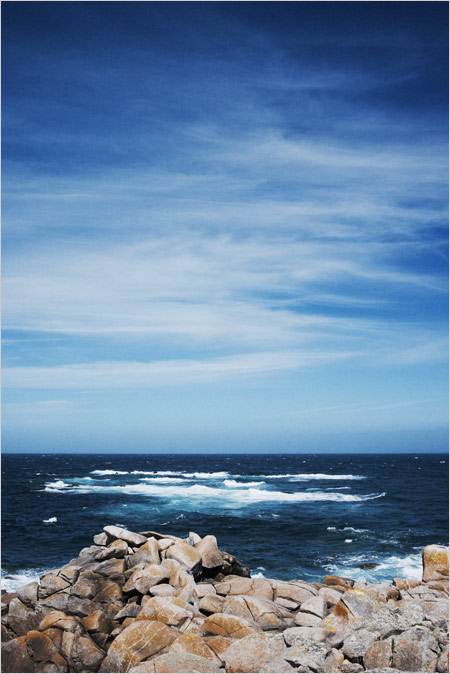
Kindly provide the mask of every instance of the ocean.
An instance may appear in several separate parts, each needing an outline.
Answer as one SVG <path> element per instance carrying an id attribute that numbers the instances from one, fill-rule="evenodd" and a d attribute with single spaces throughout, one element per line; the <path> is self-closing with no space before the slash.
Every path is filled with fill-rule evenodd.
<path id="1" fill-rule="evenodd" d="M 320 581 L 329 573 L 375 582 L 398 577 L 421 578 L 421 551 L 428 543 L 448 544 L 448 456 L 443 454 L 311 455 L 301 454 L 253 455 L 124 455 L 4 454 L 2 458 L 2 589 L 9 591 L 38 577 L 43 571 L 60 567 L 92 543 L 92 537 L 110 523 L 136 531 L 153 530 L 186 537 L 191 530 L 201 535 L 214 534 L 221 549 L 233 554 L 250 568 L 253 576 Z M 361 568 L 366 564 L 376 564 L 375 568 Z"/>

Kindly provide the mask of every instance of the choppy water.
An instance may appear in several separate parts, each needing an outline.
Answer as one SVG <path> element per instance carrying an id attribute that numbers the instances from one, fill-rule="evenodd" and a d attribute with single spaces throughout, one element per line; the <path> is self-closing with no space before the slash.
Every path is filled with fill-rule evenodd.
<path id="1" fill-rule="evenodd" d="M 311 582 L 330 572 L 373 581 L 389 579 L 395 576 L 421 577 L 421 548 L 430 543 L 448 544 L 448 457 L 441 454 L 391 455 L 43 455 L 3 455 L 2 462 L 2 588 L 9 590 L 30 580 L 44 570 L 60 566 L 78 554 L 106 524 L 117 524 L 135 531 L 151 529 L 182 536 L 193 530 L 201 535 L 216 534 L 220 548 L 234 554 L 251 568 L 253 574 L 284 579 L 302 578 Z M 360 569 L 366 563 L 377 563 L 374 569 Z"/>

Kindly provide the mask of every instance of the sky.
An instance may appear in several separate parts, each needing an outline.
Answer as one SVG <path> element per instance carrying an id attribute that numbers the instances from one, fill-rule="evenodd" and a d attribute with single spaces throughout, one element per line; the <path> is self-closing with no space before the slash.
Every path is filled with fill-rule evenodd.
<path id="1" fill-rule="evenodd" d="M 448 8 L 447 2 L 2 2 L 2 310 L 3 452 L 446 452 L 448 427 Z"/>

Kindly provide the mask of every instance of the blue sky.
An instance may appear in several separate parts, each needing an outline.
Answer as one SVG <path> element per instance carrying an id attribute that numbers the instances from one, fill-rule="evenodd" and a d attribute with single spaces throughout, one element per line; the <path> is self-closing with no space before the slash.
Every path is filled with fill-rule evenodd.
<path id="1" fill-rule="evenodd" d="M 2 96 L 3 240 L 3 447 L 5 451 L 139 452 L 446 451 L 448 418 L 448 129 L 448 4 L 443 2 L 3 2 Z"/>

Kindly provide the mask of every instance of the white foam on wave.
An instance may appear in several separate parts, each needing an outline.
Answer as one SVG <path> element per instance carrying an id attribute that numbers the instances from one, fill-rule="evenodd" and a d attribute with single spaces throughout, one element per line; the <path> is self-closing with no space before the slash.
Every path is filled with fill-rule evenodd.
<path id="1" fill-rule="evenodd" d="M 54 491 L 56 492 L 67 489 L 72 487 L 72 485 L 65 482 L 61 480 L 57 480 L 57 481 L 45 483 L 45 487 L 43 491 L 47 491 L 51 492 Z"/>
<path id="2" fill-rule="evenodd" d="M 183 482 L 186 481 L 182 478 L 168 477 L 146 477 L 144 478 L 140 478 L 141 481 L 146 481 L 154 483 L 163 484 L 170 484 Z"/>
<path id="3" fill-rule="evenodd" d="M 224 480 L 223 483 L 225 487 L 229 488 L 250 487 L 255 487 L 264 484 L 264 481 L 244 482 L 238 482 L 235 480 Z"/>
<path id="4" fill-rule="evenodd" d="M 346 502 L 358 502 L 376 499 L 385 496 L 386 492 L 375 494 L 359 495 L 328 492 L 301 492 L 289 493 L 251 488 L 236 488 L 231 490 L 208 486 L 203 484 L 196 484 L 189 486 L 146 484 L 140 483 L 138 484 L 114 485 L 95 485 L 73 486 L 69 493 L 84 493 L 95 492 L 112 493 L 117 492 L 129 494 L 144 495 L 165 498 L 214 498 L 223 501 L 235 501 L 241 503 L 266 502 L 270 501 L 287 502 L 306 502 L 323 501 Z M 60 493 L 65 493 L 62 489 Z"/>
<path id="5" fill-rule="evenodd" d="M 416 552 L 403 557 L 392 555 L 387 557 L 375 558 L 363 554 L 353 555 L 344 560 L 339 564 L 332 563 L 324 566 L 324 569 L 334 574 L 349 577 L 355 580 L 359 580 L 374 583 L 384 581 L 391 581 L 394 577 L 407 578 L 421 580 L 422 576 L 422 561 L 421 552 Z M 373 569 L 360 569 L 360 563 L 374 562 L 378 565 Z"/>
<path id="6" fill-rule="evenodd" d="M 91 471 L 91 474 L 102 475 L 124 475 L 128 474 L 128 471 L 107 470 L 95 470 Z"/>
<path id="7" fill-rule="evenodd" d="M 291 478 L 291 481 L 316 480 L 359 480 L 366 479 L 366 476 L 349 474 L 335 474 L 313 473 L 302 473 L 298 474 L 284 476 Z M 279 476 L 267 476 L 273 478 Z"/>
<path id="8" fill-rule="evenodd" d="M 40 576 L 43 572 L 42 570 L 34 569 L 25 569 L 15 573 L 5 573 L 1 579 L 1 589 L 7 592 L 15 592 L 19 588 L 31 582 L 39 582 Z"/>
<path id="9" fill-rule="evenodd" d="M 225 478 L 229 476 L 229 473 L 225 471 L 209 472 L 195 472 L 173 471 L 149 471 L 137 470 L 131 471 L 109 470 L 95 470 L 90 472 L 91 474 L 102 475 L 141 475 L 154 476 L 154 480 L 158 476 L 178 476 L 181 478 L 194 479 L 206 479 Z"/>
<path id="10" fill-rule="evenodd" d="M 56 523 L 57 521 L 57 517 L 50 517 L 50 518 L 46 520 L 42 520 L 43 523 Z"/>
<path id="11" fill-rule="evenodd" d="M 255 572 L 257 573 L 250 573 L 250 577 L 253 578 L 257 579 L 258 578 L 265 578 L 264 574 L 260 571 Z"/>

